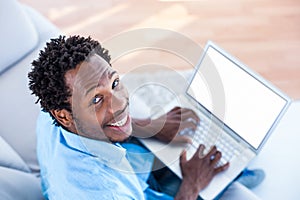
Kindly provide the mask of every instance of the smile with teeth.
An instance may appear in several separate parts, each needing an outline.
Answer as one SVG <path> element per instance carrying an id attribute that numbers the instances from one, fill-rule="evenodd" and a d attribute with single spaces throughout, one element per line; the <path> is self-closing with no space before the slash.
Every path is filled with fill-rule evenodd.
<path id="1" fill-rule="evenodd" d="M 125 125 L 127 121 L 128 117 L 127 114 L 124 118 L 119 121 L 118 121 L 114 123 L 109 124 L 109 126 L 111 126 L 120 127 Z"/>

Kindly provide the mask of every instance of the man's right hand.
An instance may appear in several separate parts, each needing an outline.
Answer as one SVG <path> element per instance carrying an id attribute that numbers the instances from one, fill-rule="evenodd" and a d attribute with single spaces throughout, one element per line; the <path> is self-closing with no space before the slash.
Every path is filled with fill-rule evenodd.
<path id="1" fill-rule="evenodd" d="M 200 191 L 206 187 L 215 175 L 225 170 L 229 167 L 229 163 L 219 167 L 216 167 L 216 165 L 222 156 L 220 151 L 218 151 L 214 145 L 209 152 L 205 156 L 203 153 L 205 146 L 201 144 L 195 153 L 190 160 L 187 160 L 186 155 L 186 151 L 183 152 L 180 158 L 180 164 L 182 175 L 182 181 L 181 186 L 175 198 L 176 200 L 181 199 L 196 199 Z"/>

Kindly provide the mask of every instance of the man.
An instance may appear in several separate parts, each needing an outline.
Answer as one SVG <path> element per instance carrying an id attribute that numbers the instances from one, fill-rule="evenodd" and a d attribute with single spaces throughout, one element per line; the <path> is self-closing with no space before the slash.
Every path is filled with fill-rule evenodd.
<path id="1" fill-rule="evenodd" d="M 129 102 L 128 94 L 117 73 L 110 65 L 110 57 L 107 50 L 102 47 L 98 42 L 88 38 L 74 36 L 67 38 L 61 36 L 56 39 L 52 39 L 40 53 L 39 58 L 32 63 L 33 68 L 28 76 L 30 80 L 29 86 L 33 94 L 37 96 L 43 110 L 39 118 L 37 126 L 38 142 L 37 151 L 41 169 L 42 189 L 45 197 L 49 199 L 172 199 L 173 197 L 159 190 L 154 183 L 151 173 L 154 156 L 141 146 L 125 141 L 134 141 L 133 137 L 153 137 L 166 142 L 173 140 L 183 140 L 176 134 L 182 129 L 188 127 L 196 128 L 189 118 L 199 121 L 198 117 L 191 110 L 180 108 L 175 108 L 157 120 L 152 121 L 131 119 L 128 106 Z M 200 145 L 196 153 L 190 160 L 186 160 L 186 152 L 183 152 L 180 158 L 180 165 L 183 177 L 182 182 L 174 199 L 196 199 L 200 190 L 204 188 L 216 174 L 227 169 L 230 163 L 217 167 L 215 165 L 223 155 L 214 146 L 207 155 L 203 155 L 204 146 Z"/>

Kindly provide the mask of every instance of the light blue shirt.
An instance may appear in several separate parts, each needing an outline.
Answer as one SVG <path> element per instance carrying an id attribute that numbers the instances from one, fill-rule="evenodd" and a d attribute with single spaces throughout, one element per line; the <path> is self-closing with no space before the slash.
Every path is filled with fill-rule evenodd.
<path id="1" fill-rule="evenodd" d="M 53 124 L 51 116 L 47 113 L 41 111 L 37 124 L 37 146 L 38 158 L 41 170 L 42 188 L 45 198 L 58 200 L 75 199 L 93 200 L 94 199 L 120 199 L 124 200 L 129 199 L 135 199 L 139 200 L 148 199 L 172 199 L 171 196 L 151 190 L 146 182 L 150 174 L 153 162 L 154 156 L 144 148 L 140 146 L 132 144 L 125 144 L 122 146 L 119 144 L 113 144 L 81 137 Z"/>

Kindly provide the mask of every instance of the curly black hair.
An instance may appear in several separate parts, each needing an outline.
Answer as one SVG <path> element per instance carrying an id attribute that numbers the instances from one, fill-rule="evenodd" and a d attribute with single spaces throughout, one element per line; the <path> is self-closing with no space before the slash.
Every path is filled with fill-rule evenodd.
<path id="1" fill-rule="evenodd" d="M 71 106 L 68 99 L 71 95 L 71 89 L 66 84 L 65 79 L 65 75 L 68 70 L 74 69 L 81 63 L 94 53 L 100 56 L 110 64 L 110 56 L 107 50 L 101 46 L 99 42 L 94 40 L 89 37 L 85 38 L 80 36 L 71 36 L 67 38 L 64 36 L 59 36 L 58 38 L 52 39 L 46 43 L 45 49 L 40 51 L 39 57 L 32 62 L 33 69 L 28 73 L 29 83 L 29 87 L 33 94 L 37 96 L 38 100 L 34 103 L 40 102 L 43 111 L 49 112 L 51 110 L 60 110 L 65 109 L 72 113 Z M 56 124 L 59 123 L 54 119 Z"/>

